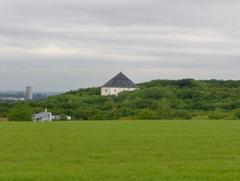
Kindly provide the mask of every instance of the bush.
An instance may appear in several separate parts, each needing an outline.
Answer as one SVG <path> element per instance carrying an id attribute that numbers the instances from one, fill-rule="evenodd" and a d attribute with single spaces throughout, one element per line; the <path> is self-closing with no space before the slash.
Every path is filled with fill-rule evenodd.
<path id="1" fill-rule="evenodd" d="M 233 112 L 234 116 L 238 119 L 240 119 L 240 107 L 239 109 L 235 109 Z"/>
<path id="2" fill-rule="evenodd" d="M 236 117 L 235 116 L 230 113 L 232 112 L 225 112 L 216 111 L 212 112 L 210 115 L 209 113 L 209 117 L 208 115 L 209 119 L 214 120 L 224 120 L 222 119 L 229 120 L 236 119 Z"/>
<path id="3" fill-rule="evenodd" d="M 147 109 L 143 109 L 140 111 L 139 112 L 137 116 L 138 119 L 155 119 L 156 117 L 156 113 L 150 109 L 146 108 Z"/>
<path id="4" fill-rule="evenodd" d="M 8 116 L 10 121 L 32 121 L 32 110 L 27 104 L 23 103 L 18 103 L 16 104 L 12 107 L 10 111 L 9 116 Z"/>

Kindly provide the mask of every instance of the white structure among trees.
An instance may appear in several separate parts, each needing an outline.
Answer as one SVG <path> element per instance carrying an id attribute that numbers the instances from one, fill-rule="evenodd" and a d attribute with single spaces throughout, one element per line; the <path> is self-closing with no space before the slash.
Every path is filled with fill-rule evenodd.
<path id="1" fill-rule="evenodd" d="M 47 111 L 47 108 L 45 111 L 37 114 L 34 114 L 33 119 L 34 121 L 39 122 L 51 122 L 53 118 L 52 113 Z"/>
<path id="2" fill-rule="evenodd" d="M 71 121 L 72 117 L 71 116 L 59 115 L 52 115 L 52 113 L 47 111 L 47 109 L 44 110 L 46 111 L 39 113 L 33 115 L 33 120 L 36 122 L 52 122 L 54 119 L 54 121 L 57 120 L 66 120 Z"/>
<path id="3" fill-rule="evenodd" d="M 127 77 L 121 72 L 118 74 L 105 84 L 101 87 L 101 94 L 102 96 L 117 95 L 121 92 L 126 91 L 133 91 L 137 89 L 137 86 Z"/>

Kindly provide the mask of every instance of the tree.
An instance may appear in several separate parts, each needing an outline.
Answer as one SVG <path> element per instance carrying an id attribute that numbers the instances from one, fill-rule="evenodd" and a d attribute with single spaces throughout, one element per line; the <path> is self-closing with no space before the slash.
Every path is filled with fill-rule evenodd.
<path id="1" fill-rule="evenodd" d="M 121 93 L 117 96 L 100 96 L 100 88 L 94 88 L 82 89 L 75 91 L 71 91 L 61 95 L 49 97 L 46 99 L 24 103 L 32 107 L 34 112 L 40 112 L 46 108 L 50 109 L 54 115 L 68 115 L 77 120 L 122 119 L 192 119 L 202 117 L 212 119 L 240 119 L 240 81 L 206 80 L 199 80 L 186 79 L 182 80 L 156 80 L 140 84 L 138 84 L 139 90 L 135 91 Z M 15 109 L 15 113 L 11 108 L 16 105 L 11 102 L 5 101 L 0 101 L 0 117 L 16 117 L 19 111 Z M 20 120 L 18 117 L 16 120 Z"/>
<path id="2" fill-rule="evenodd" d="M 11 109 L 9 115 L 9 120 L 12 121 L 31 121 L 32 119 L 32 109 L 25 103 L 18 103 L 14 105 Z"/>
<path id="3" fill-rule="evenodd" d="M 82 106 L 80 106 L 80 107 L 75 110 L 77 111 L 74 111 L 74 118 L 81 120 L 88 120 L 91 113 L 91 110 L 89 108 Z"/>
<path id="4" fill-rule="evenodd" d="M 240 119 L 240 108 L 239 108 L 237 109 L 236 109 L 233 111 L 234 115 L 237 119 Z"/>
<path id="5" fill-rule="evenodd" d="M 156 113 L 150 109 L 146 108 L 141 110 L 138 112 L 137 118 L 140 119 L 155 119 L 156 117 Z"/>
<path id="6" fill-rule="evenodd" d="M 165 99 L 164 99 L 160 101 L 157 109 L 157 118 L 160 119 L 173 119 L 174 115 L 174 111 L 171 107 L 169 101 Z"/>

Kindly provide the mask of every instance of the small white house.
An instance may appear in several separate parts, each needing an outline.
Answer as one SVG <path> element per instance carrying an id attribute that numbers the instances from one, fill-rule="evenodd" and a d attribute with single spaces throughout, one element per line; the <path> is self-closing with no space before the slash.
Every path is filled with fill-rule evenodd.
<path id="1" fill-rule="evenodd" d="M 44 112 L 38 113 L 33 115 L 33 120 L 37 122 L 51 122 L 53 118 L 52 113 L 47 111 L 47 108 Z"/>
<path id="2" fill-rule="evenodd" d="M 121 92 L 126 91 L 133 91 L 137 89 L 137 86 L 126 76 L 121 72 L 118 74 L 105 84 L 101 87 L 101 94 L 102 96 L 117 95 Z"/>

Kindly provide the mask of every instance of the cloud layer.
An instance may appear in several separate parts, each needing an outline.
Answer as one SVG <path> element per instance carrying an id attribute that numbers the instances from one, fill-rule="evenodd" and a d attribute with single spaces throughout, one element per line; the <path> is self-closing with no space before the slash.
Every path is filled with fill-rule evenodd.
<path id="1" fill-rule="evenodd" d="M 173 79 L 186 78 L 209 79 L 213 78 L 222 79 L 240 79 L 238 71 L 240 67 L 240 2 L 233 0 L 206 0 L 202 1 L 192 0 L 130 0 L 104 0 L 100 1 L 94 0 L 85 1 L 81 0 L 10 0 L 0 2 L 0 75 L 1 89 L 23 89 L 25 85 L 32 85 L 39 90 L 66 90 L 92 86 L 99 86 L 121 70 L 131 77 L 134 81 L 139 82 L 155 79 Z"/>

